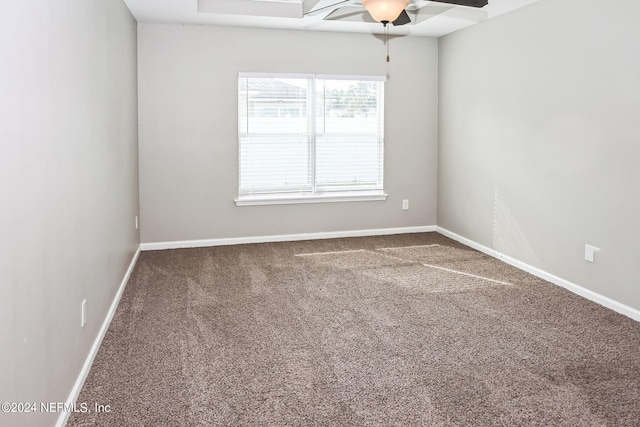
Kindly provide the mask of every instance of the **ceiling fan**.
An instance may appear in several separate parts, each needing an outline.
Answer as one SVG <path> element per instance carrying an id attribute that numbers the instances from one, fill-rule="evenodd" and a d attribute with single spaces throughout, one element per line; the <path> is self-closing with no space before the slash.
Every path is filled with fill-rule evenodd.
<path id="1" fill-rule="evenodd" d="M 341 0 L 329 5 L 324 6 L 310 11 L 304 14 L 306 16 L 318 15 L 324 13 L 325 15 L 323 19 L 338 20 L 345 16 L 349 16 L 349 13 L 341 14 L 339 9 L 357 7 L 366 8 L 372 18 L 386 26 L 390 23 L 395 26 L 405 25 L 412 22 L 410 17 L 407 11 L 415 11 L 425 5 L 411 4 L 406 0 L 380 0 L 376 1 L 370 0 Z M 477 8 L 482 8 L 488 4 L 488 0 L 440 0 L 436 1 L 431 1 L 426 3 L 440 3 Z M 381 13 L 378 11 L 376 6 L 381 6 L 385 11 Z M 394 15 L 399 12 L 395 18 L 386 18 Z M 388 12 L 391 14 L 386 13 L 389 8 L 396 10 Z M 364 10 L 358 13 L 365 13 Z"/>
<path id="2" fill-rule="evenodd" d="M 395 26 L 405 25 L 412 22 L 407 10 L 416 11 L 427 4 L 434 3 L 440 3 L 477 8 L 482 8 L 488 4 L 488 0 L 444 0 L 421 2 L 411 4 L 409 0 L 342 0 L 332 4 L 317 8 L 304 14 L 304 16 L 312 15 L 325 14 L 323 20 L 340 20 L 351 16 L 357 14 L 364 18 L 369 15 L 376 21 L 383 24 L 385 32 L 385 43 L 387 50 L 386 62 L 390 62 L 388 40 L 389 36 L 388 29 L 388 24 Z M 354 6 L 357 7 L 356 12 L 348 11 L 342 14 L 339 9 L 348 9 L 352 10 Z M 366 12 L 358 9 L 362 8 L 366 9 Z"/>

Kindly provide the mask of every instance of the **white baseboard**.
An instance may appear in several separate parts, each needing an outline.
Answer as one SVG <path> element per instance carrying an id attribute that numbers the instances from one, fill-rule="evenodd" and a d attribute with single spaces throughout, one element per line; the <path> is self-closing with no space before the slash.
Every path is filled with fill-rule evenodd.
<path id="1" fill-rule="evenodd" d="M 135 266 L 141 250 L 138 248 L 135 253 L 113 300 L 101 327 L 75 383 L 66 401 L 67 404 L 72 404 L 77 401 L 80 393 L 102 341 L 108 329 L 118 305 L 123 292 Z M 56 427 L 65 427 L 71 412 L 66 411 L 61 411 L 60 415 L 56 423 Z"/>
<path id="2" fill-rule="evenodd" d="M 412 233 L 432 232 L 436 231 L 436 226 L 416 226 L 414 227 L 407 227 L 376 229 L 356 230 L 329 232 L 307 233 L 280 235 L 228 238 L 162 242 L 142 243 L 140 246 L 142 251 L 155 250 L 219 246 L 228 245 L 275 242 L 328 239 L 334 238 L 355 237 Z"/>
<path id="3" fill-rule="evenodd" d="M 500 260 L 506 263 L 547 281 L 562 287 L 578 295 L 640 322 L 640 311 L 578 285 L 562 278 L 508 256 L 488 247 L 466 238 L 448 230 L 438 226 L 435 230 L 439 233 L 463 244 Z"/>

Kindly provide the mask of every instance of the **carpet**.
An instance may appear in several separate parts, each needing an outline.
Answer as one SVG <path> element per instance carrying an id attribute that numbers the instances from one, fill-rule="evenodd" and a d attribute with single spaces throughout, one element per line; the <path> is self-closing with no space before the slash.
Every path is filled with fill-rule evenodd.
<path id="1" fill-rule="evenodd" d="M 630 319 L 436 233 L 413 234 L 142 252 L 77 401 L 108 406 L 109 412 L 72 413 L 67 426 L 525 426 L 636 426 L 640 425 L 640 324 Z"/>

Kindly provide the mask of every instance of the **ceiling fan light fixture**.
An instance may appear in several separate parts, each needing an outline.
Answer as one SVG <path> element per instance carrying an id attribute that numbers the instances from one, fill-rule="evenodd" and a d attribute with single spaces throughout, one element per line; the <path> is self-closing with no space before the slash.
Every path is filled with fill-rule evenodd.
<path id="1" fill-rule="evenodd" d="M 376 21 L 384 23 L 394 22 L 402 12 L 409 4 L 410 0 L 362 0 L 362 4 Z"/>

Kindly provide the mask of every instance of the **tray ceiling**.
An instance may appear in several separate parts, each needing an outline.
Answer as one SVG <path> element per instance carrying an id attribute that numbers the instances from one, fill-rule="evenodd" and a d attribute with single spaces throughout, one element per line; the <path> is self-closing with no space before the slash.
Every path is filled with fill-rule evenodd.
<path id="1" fill-rule="evenodd" d="M 383 33 L 382 25 L 372 20 L 367 13 L 362 13 L 362 6 L 356 1 L 351 5 L 340 9 L 333 13 L 331 8 L 320 14 L 305 15 L 306 13 L 338 2 L 340 0 L 124 0 L 138 22 L 241 26 L 252 27 L 344 32 L 375 33 Z M 390 28 L 390 34 L 439 37 L 538 1 L 539 0 L 490 0 L 488 5 L 480 9 L 422 0 L 412 0 L 408 10 L 412 23 L 406 25 Z"/>

